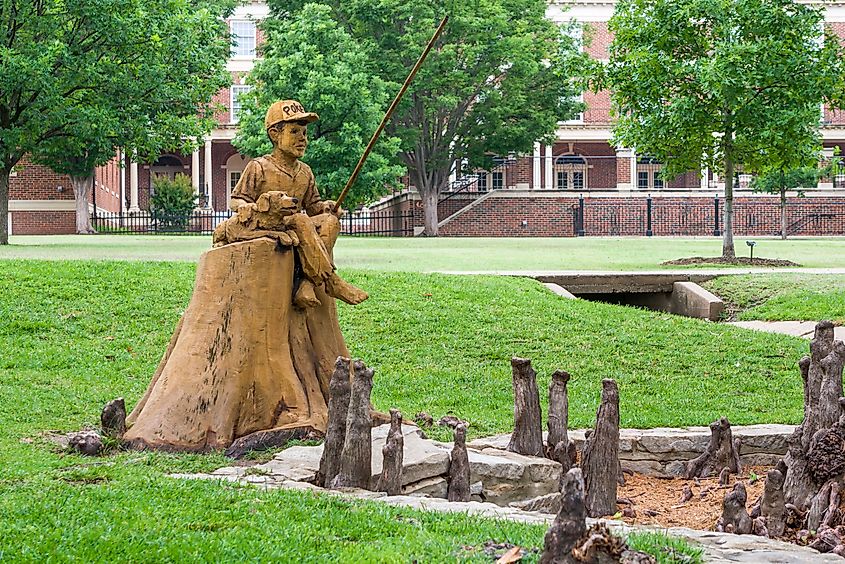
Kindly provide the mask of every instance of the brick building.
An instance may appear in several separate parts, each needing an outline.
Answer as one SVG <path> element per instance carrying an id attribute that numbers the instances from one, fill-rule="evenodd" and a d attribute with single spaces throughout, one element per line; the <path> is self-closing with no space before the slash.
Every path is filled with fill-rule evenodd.
<path id="1" fill-rule="evenodd" d="M 532 155 L 513 155 L 500 159 L 494 169 L 462 177 L 454 176 L 440 203 L 441 234 L 473 236 L 570 236 L 579 234 L 612 235 L 701 235 L 718 233 L 720 201 L 725 183 L 709 171 L 693 171 L 666 183 L 658 177 L 661 164 L 638 155 L 633 149 L 611 145 L 610 99 L 607 92 L 583 94 L 586 110 L 573 121 L 560 122 L 553 145 L 536 144 Z M 154 163 L 133 162 L 127 155 L 117 155 L 114 161 L 97 169 L 90 205 L 102 211 L 130 213 L 147 208 L 152 175 L 188 174 L 204 205 L 215 210 L 227 210 L 229 195 L 249 159 L 232 147 L 239 109 L 238 97 L 249 88 L 242 79 L 252 69 L 261 35 L 255 23 L 268 15 L 266 3 L 252 0 L 237 8 L 229 23 L 237 43 L 227 64 L 233 83 L 214 98 L 226 109 L 218 116 L 218 125 L 192 155 L 164 154 Z M 74 229 L 74 201 L 69 179 L 25 162 L 10 184 L 11 234 L 72 233 Z M 824 180 L 802 198 L 790 197 L 788 225 L 792 234 L 818 235 L 845 234 L 845 177 Z M 559 23 L 573 19 L 589 29 L 590 42 L 584 47 L 593 58 L 606 59 L 611 38 L 606 25 L 615 8 L 612 0 L 550 0 L 547 15 Z M 736 234 L 763 235 L 778 233 L 780 227 L 777 196 L 754 194 L 747 190 L 748 178 L 740 176 L 736 194 Z M 423 224 L 419 195 L 410 187 L 371 206 L 376 213 L 412 212 L 417 229 Z M 825 110 L 822 131 L 826 151 L 832 154 L 835 146 L 845 147 L 845 116 Z M 827 26 L 845 38 L 845 0 L 825 2 Z"/>

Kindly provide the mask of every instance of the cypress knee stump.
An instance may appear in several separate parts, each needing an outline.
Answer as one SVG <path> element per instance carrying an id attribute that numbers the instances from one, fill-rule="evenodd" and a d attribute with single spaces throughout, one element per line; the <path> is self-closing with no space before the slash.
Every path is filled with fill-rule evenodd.
<path id="1" fill-rule="evenodd" d="M 338 322 L 334 300 L 317 287 L 316 293 L 323 305 L 303 310 L 292 305 L 294 274 L 294 250 L 268 238 L 217 247 L 203 254 L 198 264 L 194 292 L 147 390 L 126 421 L 131 425 L 124 438 L 132 447 L 185 451 L 201 451 L 226 448 L 236 439 L 257 431 L 275 428 L 311 427 L 322 432 L 326 430 L 329 381 L 338 356 L 349 356 Z"/>

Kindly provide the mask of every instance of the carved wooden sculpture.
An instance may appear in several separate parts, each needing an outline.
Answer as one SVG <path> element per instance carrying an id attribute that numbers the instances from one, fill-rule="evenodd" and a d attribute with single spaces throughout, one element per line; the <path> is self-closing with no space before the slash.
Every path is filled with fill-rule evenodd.
<path id="1" fill-rule="evenodd" d="M 316 480 L 317 485 L 325 487 L 332 482 L 339 472 L 341 455 L 346 435 L 346 425 L 351 389 L 351 359 L 338 356 L 330 382 L 329 390 L 328 419 L 323 452 Z"/>
<path id="2" fill-rule="evenodd" d="M 611 379 L 603 379 L 601 401 L 597 412 L 595 429 L 586 440 L 583 449 L 581 467 L 584 474 L 587 511 L 592 518 L 615 514 L 616 510 L 617 476 L 619 465 L 619 396 L 616 382 Z"/>
<path id="3" fill-rule="evenodd" d="M 346 422 L 346 430 L 339 471 L 335 479 L 330 482 L 331 488 L 350 487 L 369 489 L 372 473 L 371 463 L 372 427 L 372 420 L 370 412 L 370 396 L 372 388 L 373 370 L 368 368 L 361 360 L 354 360 L 353 365 L 351 390 Z"/>
<path id="4" fill-rule="evenodd" d="M 310 168 L 299 161 L 307 145 L 307 124 L 319 118 L 294 101 L 275 102 L 267 112 L 265 127 L 274 147 L 271 154 L 250 161 L 230 199 L 237 216 L 218 226 L 214 238 L 216 247 L 202 256 L 198 265 L 194 293 L 147 390 L 126 421 L 131 425 L 124 438 L 131 447 L 187 451 L 227 448 L 234 457 L 248 449 L 282 444 L 288 439 L 326 430 L 329 380 L 337 357 L 349 357 L 337 320 L 333 296 L 355 305 L 367 298 L 366 293 L 342 280 L 334 271 L 331 253 L 340 229 L 336 202 L 321 200 Z"/>
<path id="5" fill-rule="evenodd" d="M 514 429 L 507 450 L 529 456 L 543 456 L 542 427 L 539 393 L 536 382 L 536 373 L 531 366 L 531 360 L 515 357 L 511 359 L 514 397 Z"/>
<path id="6" fill-rule="evenodd" d="M 704 453 L 687 463 L 686 478 L 703 477 L 710 477 L 718 474 L 727 468 L 730 473 L 738 474 L 740 470 L 739 449 L 740 443 L 736 443 L 732 437 L 731 426 L 727 418 L 724 417 L 710 424 L 711 437 Z"/>
<path id="7" fill-rule="evenodd" d="M 466 425 L 462 423 L 455 428 L 454 435 L 454 444 L 451 454 L 447 495 L 448 501 L 460 501 L 465 502 L 470 500 L 470 468 L 466 444 Z"/>
<path id="8" fill-rule="evenodd" d="M 385 492 L 389 495 L 397 495 L 401 493 L 403 462 L 404 437 L 402 430 L 402 415 L 397 409 L 390 409 L 391 420 L 390 427 L 385 444 L 382 449 L 383 458 L 382 471 L 375 491 Z"/>

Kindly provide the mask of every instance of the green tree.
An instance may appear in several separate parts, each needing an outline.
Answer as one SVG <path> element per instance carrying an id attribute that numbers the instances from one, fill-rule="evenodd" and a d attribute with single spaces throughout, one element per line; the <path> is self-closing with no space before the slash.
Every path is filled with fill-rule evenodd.
<path id="1" fill-rule="evenodd" d="M 0 61 L 0 244 L 7 244 L 9 174 L 25 155 L 71 177 L 77 201 L 77 231 L 88 232 L 87 199 L 94 168 L 112 159 L 118 146 L 135 153 L 137 158 L 152 158 L 162 150 L 189 147 L 188 138 L 206 133 L 213 124 L 208 103 L 220 86 L 229 82 L 224 70 L 230 43 L 224 17 L 234 5 L 230 0 L 41 0 L 37 2 L 1 2 L 0 7 L 0 30 L 3 46 Z"/>
<path id="2" fill-rule="evenodd" d="M 770 169 L 754 177 L 751 182 L 750 187 L 755 191 L 779 194 L 780 200 L 780 213 L 781 235 L 782 240 L 787 239 L 787 221 L 786 217 L 787 191 L 792 190 L 799 190 L 799 196 L 803 194 L 802 189 L 814 187 L 825 172 L 821 168 L 805 166 L 791 169 L 784 168 L 780 170 Z"/>
<path id="3" fill-rule="evenodd" d="M 243 102 L 238 134 L 233 143 L 242 152 L 252 157 L 270 153 L 272 146 L 264 130 L 264 113 L 274 101 L 282 99 L 297 99 L 310 111 L 318 113 L 321 119 L 309 126 L 309 146 L 304 159 L 312 168 L 324 198 L 336 198 L 344 186 L 382 117 L 382 113 L 389 101 L 385 83 L 368 71 L 366 55 L 356 41 L 333 20 L 329 8 L 318 4 L 307 4 L 291 18 L 280 19 L 268 18 L 261 24 L 267 38 L 262 50 L 263 60 L 258 62 L 247 80 L 255 87 L 242 97 Z M 383 135 L 368 159 L 360 177 L 344 203 L 347 208 L 372 201 L 395 187 L 404 170 L 395 160 L 400 147 L 398 138 Z"/>
<path id="4" fill-rule="evenodd" d="M 595 88 L 609 88 L 618 119 L 614 133 L 615 142 L 662 160 L 667 176 L 707 167 L 725 177 L 723 257 L 735 258 L 733 238 L 733 183 L 737 165 L 750 172 L 807 165 L 808 150 L 816 141 L 822 101 L 840 105 L 842 75 L 841 46 L 834 36 L 820 37 L 823 9 L 785 0 L 619 0 L 608 27 L 614 35 L 608 63 L 599 67 Z"/>
<path id="5" fill-rule="evenodd" d="M 172 180 L 166 176 L 154 176 L 152 180 L 153 184 L 153 192 L 151 196 L 150 209 L 153 219 L 157 224 L 157 230 L 185 231 L 189 219 L 197 203 L 197 196 L 194 192 L 190 177 L 180 173 Z"/>
<path id="6" fill-rule="evenodd" d="M 437 202 L 452 172 L 461 165 L 471 168 L 492 166 L 492 156 L 530 151 L 537 140 L 551 141 L 558 121 L 572 116 L 581 106 L 574 100 L 577 93 L 562 62 L 578 55 L 574 40 L 546 17 L 546 0 L 326 0 L 335 20 L 358 41 L 367 57 L 363 68 L 388 83 L 388 91 L 396 93 L 443 16 L 451 17 L 445 30 L 387 127 L 387 133 L 400 138 L 400 158 L 423 201 L 426 235 L 435 236 L 438 232 Z M 304 1 L 269 0 L 272 13 L 281 20 L 302 10 Z"/>

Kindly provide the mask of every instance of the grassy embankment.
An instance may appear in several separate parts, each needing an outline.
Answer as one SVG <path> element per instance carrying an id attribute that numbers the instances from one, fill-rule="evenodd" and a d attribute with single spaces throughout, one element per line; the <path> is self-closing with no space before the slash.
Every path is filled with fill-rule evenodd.
<path id="1" fill-rule="evenodd" d="M 262 492 L 255 489 L 171 480 L 165 473 L 209 470 L 227 463 L 221 455 L 169 455 L 157 453 L 123 453 L 97 460 L 55 453 L 38 435 L 46 430 L 70 431 L 96 422 L 100 407 L 108 400 L 123 395 L 131 407 L 144 389 L 191 292 L 194 266 L 188 263 L 66 262 L 4 261 L 0 283 L 0 505 L 4 533 L 0 538 L 0 559 L 42 561 L 51 557 L 66 560 L 99 560 L 119 555 L 127 561 L 210 560 L 438 561 L 483 557 L 480 548 L 486 540 L 506 541 L 528 547 L 541 547 L 544 528 L 451 515 L 436 515 L 293 492 Z M 517 355 L 533 358 L 544 399 L 550 373 L 560 367 L 573 373 L 570 389 L 571 426 L 580 428 L 593 422 L 602 377 L 615 377 L 620 384 L 622 424 L 628 426 L 705 424 L 723 414 L 736 423 L 800 421 L 802 385 L 794 362 L 807 350 L 806 342 L 783 336 L 742 332 L 733 328 L 651 312 L 556 298 L 532 280 L 350 271 L 343 274 L 372 293 L 372 299 L 357 308 L 341 307 L 341 322 L 352 352 L 377 369 L 373 401 L 382 410 L 395 405 L 408 414 L 425 409 L 436 418 L 450 411 L 471 421 L 474 436 L 508 431 L 512 421 L 509 357 Z"/>

